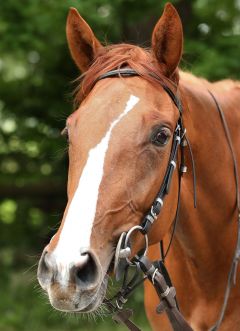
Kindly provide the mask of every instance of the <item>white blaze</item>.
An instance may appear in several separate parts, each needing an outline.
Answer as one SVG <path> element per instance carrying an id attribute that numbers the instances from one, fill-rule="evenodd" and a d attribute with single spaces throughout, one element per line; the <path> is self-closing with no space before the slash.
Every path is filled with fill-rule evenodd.
<path id="1" fill-rule="evenodd" d="M 127 103 L 124 111 L 111 123 L 110 127 L 105 135 L 97 145 L 89 151 L 88 158 L 79 180 L 79 183 L 68 210 L 58 243 L 54 251 L 54 255 L 56 259 L 56 263 L 62 267 L 66 272 L 72 263 L 80 263 L 87 257 L 81 256 L 80 258 L 80 249 L 90 247 L 90 237 L 95 216 L 99 192 L 99 189 L 103 175 L 105 155 L 108 149 L 110 139 L 112 131 L 124 116 L 128 114 L 139 101 L 138 97 L 131 95 Z"/>

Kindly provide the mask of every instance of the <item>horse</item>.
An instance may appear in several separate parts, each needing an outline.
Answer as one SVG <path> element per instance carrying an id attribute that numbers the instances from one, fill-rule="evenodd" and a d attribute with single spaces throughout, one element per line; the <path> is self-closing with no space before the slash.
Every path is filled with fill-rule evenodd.
<path id="1" fill-rule="evenodd" d="M 212 83 L 179 69 L 183 48 L 183 32 L 181 20 L 175 8 L 168 2 L 152 33 L 151 48 L 145 49 L 131 44 L 101 45 L 90 27 L 74 8 L 70 8 L 66 28 L 68 44 L 72 58 L 83 75 L 75 98 L 76 110 L 68 117 L 64 131 L 69 141 L 69 166 L 67 190 L 68 200 L 60 227 L 42 253 L 38 268 L 38 282 L 47 293 L 51 304 L 56 310 L 84 313 L 95 311 L 100 307 L 106 295 L 108 279 L 112 272 L 112 263 L 120 236 L 139 224 L 149 209 L 162 184 L 171 153 L 175 129 L 179 119 L 179 110 L 169 93 L 177 95 L 182 104 L 182 119 L 191 148 L 186 148 L 184 153 L 187 172 L 183 174 L 179 193 L 179 172 L 173 172 L 171 185 L 160 214 L 156 218 L 148 234 L 149 247 L 147 255 L 154 261 L 160 258 L 159 241 L 166 247 L 171 239 L 174 219 L 180 194 L 178 221 L 170 250 L 165 262 L 177 292 L 178 302 L 182 313 L 194 331 L 206 331 L 217 321 L 224 299 L 224 294 L 237 240 L 238 222 L 236 175 L 240 165 L 240 110 L 240 82 L 228 79 Z M 172 330 L 166 315 L 156 313 L 159 298 L 150 282 L 144 282 L 144 298 L 146 314 L 153 330 Z M 228 305 L 220 327 L 221 331 L 236 331 L 240 329 L 240 318 L 239 309 L 240 299 L 239 276 L 229 296 Z M 132 254 L 144 247 L 144 237 L 137 231 L 132 242 Z M 137 75 L 122 75 L 106 76 L 114 70 L 133 70 Z M 229 132 L 232 147 L 228 142 L 222 119 L 218 111 L 220 107 Z M 179 164 L 179 150 L 175 163 Z M 197 180 L 193 186 L 194 174 Z M 197 206 L 193 203 L 196 195 Z"/>

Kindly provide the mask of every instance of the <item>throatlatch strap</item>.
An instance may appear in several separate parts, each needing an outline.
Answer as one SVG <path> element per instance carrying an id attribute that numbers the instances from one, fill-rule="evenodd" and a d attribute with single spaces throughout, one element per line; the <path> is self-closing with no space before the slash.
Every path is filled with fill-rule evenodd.
<path id="1" fill-rule="evenodd" d="M 236 284 L 236 276 L 240 255 L 240 196 L 239 181 L 238 166 L 234 150 L 232 141 L 227 122 L 226 121 L 225 116 L 222 109 L 219 104 L 216 98 L 212 93 L 213 92 L 208 91 L 215 103 L 217 109 L 221 118 L 221 119 L 226 136 L 231 153 L 233 161 L 234 167 L 234 174 L 236 186 L 236 198 L 238 214 L 238 227 L 237 242 L 230 270 L 228 276 L 227 285 L 225 291 L 224 299 L 223 303 L 218 320 L 212 328 L 208 331 L 217 331 L 219 328 L 224 318 L 229 298 L 231 292 L 232 286 Z"/>

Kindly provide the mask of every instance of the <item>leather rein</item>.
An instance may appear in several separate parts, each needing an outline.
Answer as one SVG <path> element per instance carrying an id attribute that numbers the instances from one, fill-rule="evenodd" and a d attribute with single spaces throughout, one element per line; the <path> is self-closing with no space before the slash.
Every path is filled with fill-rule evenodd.
<path id="1" fill-rule="evenodd" d="M 181 182 L 182 175 L 188 170 L 185 164 L 184 151 L 185 147 L 188 146 L 191 158 L 193 178 L 194 206 L 196 209 L 196 179 L 194 159 L 190 144 L 186 136 L 186 130 L 184 127 L 182 118 L 183 108 L 180 100 L 169 87 L 165 85 L 159 77 L 152 75 L 158 79 L 160 84 L 169 96 L 179 111 L 179 116 L 173 136 L 172 146 L 168 163 L 161 187 L 152 204 L 142 221 L 141 224 L 133 227 L 127 232 L 123 232 L 119 239 L 115 254 L 114 271 L 117 282 L 123 278 L 122 286 L 118 292 L 110 299 L 105 299 L 104 302 L 115 322 L 122 323 L 132 331 L 141 331 L 130 319 L 133 313 L 130 309 L 123 308 L 129 297 L 135 289 L 147 279 L 152 283 L 160 300 L 160 302 L 156 309 L 157 314 L 165 312 L 174 331 L 194 331 L 185 319 L 180 311 L 177 301 L 175 289 L 172 284 L 164 262 L 172 243 L 177 225 L 180 204 Z M 148 234 L 151 227 L 158 217 L 162 209 L 165 198 L 169 191 L 174 171 L 178 167 L 179 178 L 177 206 L 175 216 L 173 222 L 173 227 L 169 243 L 165 254 L 162 242 L 160 242 L 160 248 L 162 257 L 160 261 L 151 261 L 147 258 L 148 244 Z M 217 331 L 221 324 L 224 316 L 232 286 L 235 282 L 238 263 L 240 256 L 240 202 L 237 163 L 229 131 L 224 114 L 216 99 L 212 93 L 208 91 L 214 101 L 222 121 L 223 126 L 233 159 L 235 179 L 237 192 L 238 224 L 238 239 L 233 259 L 230 270 L 222 308 L 217 323 L 208 331 Z M 96 81 L 108 78 L 140 76 L 135 70 L 128 68 L 122 68 L 110 71 L 100 76 Z M 131 236 L 137 232 L 141 233 L 144 237 L 146 247 L 142 250 L 130 260 L 131 252 Z M 180 165 L 177 161 L 179 149 L 180 151 Z"/>

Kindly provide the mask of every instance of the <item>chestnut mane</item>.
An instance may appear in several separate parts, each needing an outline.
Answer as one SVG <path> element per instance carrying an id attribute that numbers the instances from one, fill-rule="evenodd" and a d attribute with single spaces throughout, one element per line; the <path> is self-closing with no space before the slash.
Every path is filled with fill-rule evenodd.
<path id="1" fill-rule="evenodd" d="M 162 83 L 174 89 L 176 89 L 178 78 L 178 74 L 177 70 L 170 79 L 163 75 L 161 66 L 158 63 L 150 49 L 146 49 L 130 44 L 118 44 L 104 47 L 99 51 L 94 62 L 86 72 L 76 80 L 81 82 L 76 90 L 75 101 L 75 105 L 78 106 L 81 102 L 89 93 L 99 77 L 106 72 L 124 67 L 128 67 L 135 70 L 139 75 L 153 84 L 157 84 Z"/>

